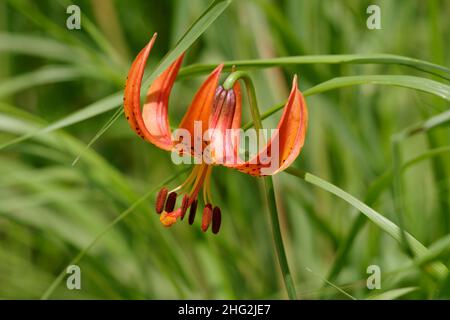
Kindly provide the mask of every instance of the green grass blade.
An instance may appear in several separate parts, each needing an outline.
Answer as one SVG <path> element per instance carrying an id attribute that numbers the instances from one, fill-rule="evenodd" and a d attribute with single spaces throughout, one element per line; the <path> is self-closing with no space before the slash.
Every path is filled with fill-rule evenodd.
<path id="1" fill-rule="evenodd" d="M 69 32 L 64 24 L 59 24 L 53 20 L 40 10 L 38 6 L 34 3 L 29 1 L 23 0 L 8 0 L 9 4 L 13 7 L 31 22 L 51 35 L 56 38 L 66 43 L 69 43 L 75 46 L 92 58 L 98 57 L 96 52 L 83 41 Z M 102 63 L 102 59 L 99 59 L 96 61 Z M 73 56 L 72 54 L 69 56 Z"/>
<path id="2" fill-rule="evenodd" d="M 119 52 L 116 49 L 108 40 L 97 27 L 89 18 L 88 16 L 84 15 L 81 21 L 82 25 L 82 29 L 85 29 L 87 33 L 91 38 L 104 53 L 109 57 L 116 63 L 118 67 L 126 67 L 126 61 L 121 57 Z M 65 9 L 71 4 L 70 1 L 60 0 L 59 3 L 61 8 Z"/>
<path id="3" fill-rule="evenodd" d="M 97 115 L 111 110 L 116 107 L 121 103 L 122 99 L 122 95 L 118 93 L 119 94 L 114 94 L 104 98 L 84 108 L 65 117 L 60 120 L 55 122 L 50 125 L 36 131 L 18 137 L 12 140 L 0 145 L 0 150 L 12 145 L 26 140 L 32 138 L 37 135 L 47 133 L 66 127 L 93 117 Z"/>
<path id="4" fill-rule="evenodd" d="M 450 86 L 436 81 L 420 77 L 399 75 L 362 75 L 358 76 L 338 77 L 324 82 L 309 89 L 304 92 L 305 95 L 311 95 L 324 92 L 335 89 L 350 86 L 368 84 L 377 84 L 382 85 L 397 86 L 416 90 L 432 94 L 448 101 L 450 101 Z"/>
<path id="5" fill-rule="evenodd" d="M 447 110 L 424 121 L 418 124 L 408 128 L 394 135 L 392 139 L 392 187 L 395 209 L 398 218 L 399 226 L 404 231 L 404 220 L 405 212 L 403 196 L 403 188 L 401 176 L 402 171 L 401 162 L 401 155 L 400 144 L 406 139 L 418 133 L 429 131 L 433 129 L 447 124 L 450 120 L 450 110 Z M 409 255 L 414 256 L 406 236 L 402 231 L 402 244 Z M 447 223 L 447 212 L 443 210 L 442 214 L 445 227 Z"/>
<path id="6" fill-rule="evenodd" d="M 274 67 L 309 64 L 387 64 L 402 65 L 423 71 L 438 76 L 450 81 L 450 69 L 440 65 L 421 60 L 403 56 L 387 54 L 347 54 L 345 55 L 317 55 L 295 56 L 266 59 L 233 60 L 224 62 L 225 68 L 230 71 L 232 66 L 236 66 L 243 69 L 260 69 Z M 217 64 L 196 64 L 185 67 L 180 70 L 179 77 L 181 78 L 199 75 L 209 72 L 217 66 Z"/>
<path id="7" fill-rule="evenodd" d="M 163 186 L 174 180 L 181 174 L 188 170 L 186 169 L 176 173 L 149 191 L 136 201 L 133 204 L 120 214 L 99 233 L 95 236 L 93 240 L 75 257 L 68 264 L 68 266 L 76 264 L 86 255 L 88 251 L 92 248 L 111 230 L 120 222 L 124 219 L 130 214 L 140 205 L 155 192 Z M 64 268 L 58 275 L 48 288 L 42 295 L 41 300 L 47 300 L 51 295 L 56 288 L 63 279 L 66 274 L 66 268 Z"/>
<path id="8" fill-rule="evenodd" d="M 211 4 L 189 28 L 183 36 L 178 40 L 173 49 L 166 54 L 166 55 L 158 65 L 153 73 L 145 79 L 143 87 L 146 87 L 150 85 L 154 78 L 155 78 L 171 65 L 170 64 L 174 61 L 193 44 L 226 9 L 231 4 L 232 0 L 214 0 Z"/>
<path id="9" fill-rule="evenodd" d="M 418 266 L 423 266 L 433 261 L 448 257 L 450 253 L 450 234 L 441 238 L 435 242 L 430 245 L 426 254 L 415 259 L 414 264 Z"/>
<path id="10" fill-rule="evenodd" d="M 30 55 L 60 61 L 75 63 L 89 60 L 84 51 L 76 47 L 48 38 L 14 33 L 0 32 L 0 52 L 10 52 L 18 54 Z"/>
<path id="11" fill-rule="evenodd" d="M 307 182 L 312 184 L 337 196 L 351 205 L 362 213 L 375 224 L 394 239 L 400 242 L 401 240 L 401 233 L 400 228 L 391 221 L 368 206 L 356 198 L 334 185 L 310 173 L 304 173 L 292 168 L 287 168 L 285 172 L 305 180 Z M 406 232 L 406 236 L 415 255 L 420 256 L 424 255 L 428 252 L 427 248 L 411 235 Z M 448 271 L 447 267 L 440 263 L 435 263 L 430 266 L 431 273 L 438 278 L 443 278 L 447 275 Z"/>
<path id="12" fill-rule="evenodd" d="M 0 83 L 0 98 L 13 94 L 21 90 L 40 85 L 48 84 L 72 80 L 87 76 L 98 77 L 98 74 L 88 72 L 77 67 L 63 66 L 46 66 L 46 67 L 8 79 Z"/>
<path id="13" fill-rule="evenodd" d="M 84 152 L 86 152 L 100 137 L 104 132 L 106 132 L 109 127 L 114 123 L 116 119 L 122 115 L 119 108 L 115 113 L 108 122 L 106 122 L 104 126 L 97 133 L 85 147 L 77 156 L 72 163 L 72 166 L 76 165 L 76 164 L 82 156 Z"/>
<path id="14" fill-rule="evenodd" d="M 420 155 L 413 158 L 407 161 L 403 166 L 403 170 L 405 170 L 420 162 L 440 155 L 444 153 L 450 152 L 450 146 L 445 146 L 447 147 L 442 147 L 429 150 L 425 152 Z"/>
<path id="15" fill-rule="evenodd" d="M 326 279 L 333 280 L 337 276 L 343 267 L 350 250 L 359 232 L 365 224 L 367 220 L 363 214 L 357 214 L 359 215 L 355 218 L 349 231 L 338 250 L 333 264 Z M 385 190 L 391 185 L 393 176 L 392 171 L 391 169 L 381 175 L 370 185 L 364 202 L 370 206 L 377 200 L 384 190 Z M 443 147 L 430 150 L 405 162 L 402 166 L 401 170 L 404 172 L 416 164 L 429 159 L 440 155 L 444 153 L 450 152 L 450 147 Z M 427 259 L 425 256 L 421 257 L 421 261 Z M 432 251 L 430 246 L 429 251 Z"/>
<path id="16" fill-rule="evenodd" d="M 352 300 L 356 300 L 358 299 L 351 295 L 350 294 L 340 287 L 336 285 L 330 281 L 324 278 L 320 275 L 316 273 L 309 268 L 306 268 L 306 270 L 316 276 L 322 281 L 326 284 L 330 286 L 340 292 L 347 297 Z"/>

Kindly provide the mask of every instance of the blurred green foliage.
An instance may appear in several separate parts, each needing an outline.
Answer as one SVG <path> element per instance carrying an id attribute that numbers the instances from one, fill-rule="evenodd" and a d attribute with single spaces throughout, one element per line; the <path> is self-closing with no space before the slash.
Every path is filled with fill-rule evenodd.
<path id="1" fill-rule="evenodd" d="M 87 150 L 86 145 L 113 115 L 131 61 L 155 31 L 159 34 L 147 68 L 151 71 L 209 5 L 209 0 L 134 1 L 102 0 L 52 1 L 0 0 L 0 145 L 43 128 L 90 105 L 96 112 L 60 125 L 59 130 L 38 134 L 0 150 L 0 298 L 40 298 L 59 275 L 63 276 L 48 297 L 67 299 L 161 299 L 168 298 L 215 299 L 286 298 L 275 257 L 261 181 L 232 170 L 217 167 L 213 175 L 213 196 L 223 209 L 223 224 L 219 236 L 201 233 L 198 220 L 191 228 L 186 222 L 164 230 L 153 208 L 154 190 L 173 175 L 173 186 L 186 176 L 171 162 L 170 155 L 137 138 L 122 116 Z M 449 267 L 450 239 L 450 132 L 447 126 L 449 98 L 424 93 L 429 79 L 442 83 L 442 92 L 448 92 L 449 80 L 395 63 L 372 64 L 322 63 L 301 64 L 267 69 L 251 68 L 262 113 L 286 98 L 293 73 L 298 73 L 302 91 L 337 77 L 358 76 L 367 84 L 373 75 L 415 75 L 416 90 L 389 85 L 359 85 L 355 84 L 308 96 L 309 128 L 306 144 L 294 167 L 309 171 L 353 195 L 407 231 L 430 249 L 425 257 L 411 257 L 402 242 L 391 238 L 380 226 L 368 220 L 353 207 L 333 195 L 284 173 L 275 178 L 283 235 L 299 298 L 348 298 L 341 290 L 357 298 L 450 298 L 450 278 L 429 276 L 429 262 L 438 260 Z M 217 63 L 222 61 L 308 55 L 389 53 L 423 60 L 444 66 L 450 66 L 450 1 L 375 1 L 381 8 L 382 30 L 368 30 L 366 8 L 372 1 L 245 0 L 232 2 L 189 49 L 184 64 Z M 186 75 L 177 83 L 170 100 L 171 124 L 178 123 L 203 77 Z M 86 253 L 77 261 L 82 273 L 82 290 L 67 290 L 65 268 L 81 252 Z M 366 289 L 367 267 L 374 263 L 382 270 L 382 290 Z M 81 30 L 66 29 L 66 7 L 75 3 L 81 8 Z M 398 133 L 438 115 L 444 120 L 425 124 L 420 131 L 398 137 Z M 263 122 L 268 127 L 275 127 L 280 113 L 276 113 Z M 73 160 L 82 152 L 80 160 L 72 167 Z M 109 224 L 122 213 L 125 218 Z M 151 196 L 135 204 L 147 192 Z M 243 122 L 251 120 L 247 111 Z M 440 90 L 434 83 L 429 90 Z M 408 168 L 400 168 L 410 160 Z"/>

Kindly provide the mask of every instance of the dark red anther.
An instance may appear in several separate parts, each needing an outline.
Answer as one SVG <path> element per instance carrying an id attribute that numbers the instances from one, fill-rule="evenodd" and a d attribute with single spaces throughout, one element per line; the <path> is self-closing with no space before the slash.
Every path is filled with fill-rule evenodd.
<path id="1" fill-rule="evenodd" d="M 157 213 L 159 214 L 163 211 L 167 196 L 168 192 L 167 188 L 164 187 L 159 191 L 156 199 L 155 208 Z"/>
<path id="2" fill-rule="evenodd" d="M 206 204 L 203 211 L 202 222 L 201 226 L 201 230 L 204 232 L 206 232 L 211 222 L 212 216 L 212 205 L 210 204 Z"/>
<path id="3" fill-rule="evenodd" d="M 168 196 L 165 207 L 165 211 L 169 213 L 173 211 L 175 206 L 177 195 L 177 193 L 175 192 L 171 192 Z"/>
<path id="4" fill-rule="evenodd" d="M 212 231 L 215 235 L 216 234 L 219 232 L 221 224 L 221 211 L 219 207 L 214 207 L 212 217 Z"/>
<path id="5" fill-rule="evenodd" d="M 190 211 L 188 219 L 190 225 L 192 225 L 194 221 L 197 209 L 197 205 L 198 203 L 196 198 L 192 203 L 190 207 Z"/>
<path id="6" fill-rule="evenodd" d="M 185 215 L 188 208 L 189 202 L 189 196 L 186 194 L 185 194 L 182 200 L 181 209 L 181 220 L 183 220 Z"/>

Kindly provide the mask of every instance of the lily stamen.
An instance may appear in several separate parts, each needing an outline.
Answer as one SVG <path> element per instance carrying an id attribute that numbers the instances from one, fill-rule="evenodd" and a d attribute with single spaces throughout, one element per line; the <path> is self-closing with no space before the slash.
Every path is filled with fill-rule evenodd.
<path id="1" fill-rule="evenodd" d="M 221 211 L 219 207 L 214 207 L 212 217 L 212 231 L 215 235 L 216 234 L 219 232 L 221 224 Z"/>
<path id="2" fill-rule="evenodd" d="M 166 200 L 168 193 L 168 192 L 167 188 L 162 188 L 158 193 L 155 205 L 156 212 L 159 214 L 163 211 Z"/>
<path id="3" fill-rule="evenodd" d="M 183 220 L 187 210 L 189 207 L 189 196 L 186 194 L 185 194 L 182 200 L 181 210 L 181 214 L 180 219 Z"/>
<path id="4" fill-rule="evenodd" d="M 168 227 L 174 224 L 178 219 L 183 220 L 188 208 L 190 208 L 189 221 L 190 225 L 194 222 L 197 205 L 198 194 L 203 187 L 203 195 L 205 206 L 207 212 L 202 221 L 202 230 L 206 231 L 212 219 L 213 206 L 210 203 L 211 199 L 210 186 L 210 179 L 212 170 L 212 166 L 204 164 L 195 167 L 184 182 L 168 193 L 167 188 L 162 188 L 157 197 L 156 204 L 157 213 L 162 213 L 160 219 L 160 220 L 164 226 Z M 191 189 L 190 191 L 183 196 L 180 207 L 175 210 L 177 197 L 180 191 Z"/>
<path id="5" fill-rule="evenodd" d="M 177 193 L 175 192 L 171 192 L 168 196 L 165 207 L 165 211 L 168 212 L 172 212 L 174 209 L 176 201 L 177 195 Z"/>
<path id="6" fill-rule="evenodd" d="M 186 180 L 180 185 L 170 191 L 169 193 L 173 192 L 177 192 L 189 187 L 193 181 L 193 180 L 197 178 L 198 172 L 198 171 L 200 168 L 201 167 L 196 165 L 191 172 Z"/>
<path id="7" fill-rule="evenodd" d="M 190 200 L 189 205 L 191 205 L 194 199 L 198 198 L 197 197 L 198 193 L 202 187 L 205 180 L 205 178 L 208 172 L 208 165 L 201 165 L 201 167 L 198 174 L 194 184 L 189 195 Z"/>
<path id="8" fill-rule="evenodd" d="M 203 232 L 206 232 L 209 227 L 210 223 L 211 223 L 213 210 L 212 209 L 212 205 L 208 203 L 208 204 L 205 205 L 203 212 L 201 228 Z"/>
<path id="9" fill-rule="evenodd" d="M 210 189 L 211 172 L 213 167 L 212 166 L 208 166 L 208 171 L 207 171 L 204 183 L 203 191 L 203 195 L 204 203 L 211 203 L 212 201 L 212 199 Z"/>
<path id="10" fill-rule="evenodd" d="M 188 219 L 189 224 L 192 225 L 194 221 L 197 209 L 198 202 L 197 199 L 194 199 L 194 200 L 190 206 L 190 211 Z"/>

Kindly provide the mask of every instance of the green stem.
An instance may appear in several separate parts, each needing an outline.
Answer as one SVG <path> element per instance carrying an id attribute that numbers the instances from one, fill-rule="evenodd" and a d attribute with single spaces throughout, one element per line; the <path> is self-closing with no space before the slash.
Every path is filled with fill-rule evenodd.
<path id="1" fill-rule="evenodd" d="M 274 187 L 272 177 L 264 177 L 264 182 L 265 192 L 268 204 L 272 229 L 272 233 L 279 264 L 282 273 L 283 279 L 289 299 L 293 300 L 297 299 L 296 291 L 293 279 L 289 268 L 281 232 L 279 220 Z M 254 126 L 257 131 L 257 139 L 258 151 L 259 149 L 259 130 L 263 129 L 262 122 L 257 103 L 255 88 L 249 74 L 243 71 L 237 71 L 230 74 L 225 81 L 223 85 L 224 89 L 228 90 L 232 88 L 235 82 L 241 79 L 245 84 L 250 108 Z"/>
<path id="2" fill-rule="evenodd" d="M 293 300 L 297 299 L 296 291 L 293 279 L 291 275 L 284 246 L 279 222 L 274 187 L 272 177 L 265 177 L 264 180 L 265 190 L 269 208 L 272 227 L 272 232 L 279 263 L 283 277 L 284 282 L 289 298 L 289 299 Z"/>
<path id="3" fill-rule="evenodd" d="M 223 85 L 224 89 L 229 90 L 234 87 L 234 83 L 240 79 L 244 81 L 246 88 L 252 118 L 254 127 L 257 131 L 257 146 L 259 151 L 259 130 L 263 129 L 261 117 L 257 103 L 256 92 L 252 81 L 248 73 L 243 71 L 237 71 L 233 72 L 228 76 Z"/>

